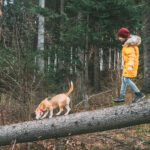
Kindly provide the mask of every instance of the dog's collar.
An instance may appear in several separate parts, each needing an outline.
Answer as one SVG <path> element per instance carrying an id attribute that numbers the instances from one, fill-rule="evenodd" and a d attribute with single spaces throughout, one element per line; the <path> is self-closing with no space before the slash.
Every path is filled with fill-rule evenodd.
<path id="1" fill-rule="evenodd" d="M 42 111 L 44 110 L 39 107 L 38 109 L 42 112 L 44 112 Z"/>

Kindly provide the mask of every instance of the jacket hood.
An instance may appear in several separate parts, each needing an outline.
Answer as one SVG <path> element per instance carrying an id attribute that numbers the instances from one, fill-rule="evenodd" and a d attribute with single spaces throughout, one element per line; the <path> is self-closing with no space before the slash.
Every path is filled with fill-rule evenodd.
<path id="1" fill-rule="evenodd" d="M 136 35 L 130 35 L 130 36 L 124 44 L 124 46 L 137 46 L 141 44 L 141 37 L 140 37 Z"/>

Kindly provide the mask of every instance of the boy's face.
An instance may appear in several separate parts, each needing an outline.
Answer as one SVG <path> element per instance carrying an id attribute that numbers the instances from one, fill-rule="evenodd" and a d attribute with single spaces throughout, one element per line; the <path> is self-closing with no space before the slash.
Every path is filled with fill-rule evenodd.
<path id="1" fill-rule="evenodd" d="M 125 42 L 127 40 L 125 38 L 121 37 L 119 37 L 119 39 L 121 42 Z"/>

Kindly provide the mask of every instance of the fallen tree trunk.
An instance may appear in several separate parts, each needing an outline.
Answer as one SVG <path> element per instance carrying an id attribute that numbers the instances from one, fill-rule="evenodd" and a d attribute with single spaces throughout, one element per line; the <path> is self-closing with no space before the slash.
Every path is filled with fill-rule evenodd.
<path id="1" fill-rule="evenodd" d="M 136 125 L 147 123 L 150 123 L 150 100 L 146 101 L 143 101 L 143 102 L 126 105 L 123 105 L 112 107 L 107 108 L 99 110 L 90 111 L 73 114 L 67 115 L 69 116 L 64 116 L 54 117 L 54 118 L 35 121 L 32 121 L 15 124 L 3 126 L 0 127 L 0 145 L 8 145 L 12 143 L 12 142 L 16 140 L 16 143 L 27 142 L 52 138 L 65 137 L 65 136 L 76 135 L 86 133 L 101 131 L 105 131 L 107 130 L 121 128 Z"/>

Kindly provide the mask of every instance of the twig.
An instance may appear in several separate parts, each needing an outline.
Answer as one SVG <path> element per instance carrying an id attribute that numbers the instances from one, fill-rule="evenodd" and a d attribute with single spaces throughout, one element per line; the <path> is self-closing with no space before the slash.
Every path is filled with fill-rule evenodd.
<path id="1" fill-rule="evenodd" d="M 100 136 L 113 140 L 115 142 L 125 146 L 127 146 L 129 145 L 122 140 L 116 138 L 112 136 L 110 136 L 106 134 L 99 134 L 96 136 Z"/>
<path id="2" fill-rule="evenodd" d="M 20 87 L 21 89 L 20 83 L 19 85 L 19 81 L 18 83 L 14 78 L 9 75 L 10 74 L 5 73 L 6 76 L 10 78 L 10 79 L 16 83 L 16 86 L 17 84 L 19 88 Z M 3 71 L 2 71 L 3 73 L 5 72 Z"/>
<path id="3" fill-rule="evenodd" d="M 113 90 L 110 90 L 102 92 L 95 94 L 94 94 L 88 97 L 88 100 L 95 96 L 107 93 L 112 91 Z M 75 104 L 75 108 L 82 104 L 85 100 L 86 99 L 83 100 L 79 103 L 76 105 Z"/>
<path id="4" fill-rule="evenodd" d="M 15 139 L 12 149 L 13 150 L 14 150 L 16 143 L 16 139 Z"/>
<path id="5" fill-rule="evenodd" d="M 97 94 L 94 94 L 88 97 L 88 99 L 89 99 L 95 96 L 107 93 L 113 91 L 111 90 L 107 90 L 109 91 L 105 91 Z"/>
<path id="6" fill-rule="evenodd" d="M 143 138 L 139 136 L 135 136 L 131 134 L 126 131 L 127 132 L 121 131 L 115 131 L 115 133 L 119 134 L 123 134 L 129 138 L 131 138 L 137 140 L 143 141 Z"/>

